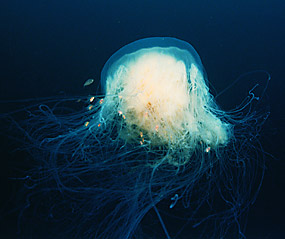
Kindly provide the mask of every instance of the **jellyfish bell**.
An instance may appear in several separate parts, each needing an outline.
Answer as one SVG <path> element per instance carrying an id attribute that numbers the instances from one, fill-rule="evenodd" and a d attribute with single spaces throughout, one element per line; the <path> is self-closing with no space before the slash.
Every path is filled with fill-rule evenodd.
<path id="1" fill-rule="evenodd" d="M 129 143 L 139 144 L 151 147 L 156 146 L 162 146 L 166 148 L 170 155 L 181 149 L 191 155 L 203 145 L 204 149 L 210 148 L 214 150 L 227 145 L 232 136 L 232 127 L 228 122 L 222 121 L 217 113 L 218 109 L 213 97 L 209 92 L 206 76 L 200 59 L 194 48 L 186 42 L 171 37 L 155 37 L 139 40 L 123 47 L 114 54 L 107 62 L 102 70 L 101 81 L 102 89 L 105 94 L 104 104 L 101 109 L 104 120 L 121 125 L 117 128 L 119 137 Z M 189 160 L 189 156 L 172 161 L 183 164 Z M 118 113 L 122 116 L 118 122 L 113 122 Z"/>

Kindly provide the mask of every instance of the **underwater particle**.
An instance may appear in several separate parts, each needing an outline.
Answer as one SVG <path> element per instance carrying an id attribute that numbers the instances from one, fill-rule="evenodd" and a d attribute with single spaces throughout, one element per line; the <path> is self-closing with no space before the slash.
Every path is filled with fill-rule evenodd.
<path id="1" fill-rule="evenodd" d="M 175 194 L 171 199 L 172 202 L 170 206 L 168 207 L 171 209 L 175 206 L 179 198 L 178 194 Z"/>
<path id="2" fill-rule="evenodd" d="M 96 97 L 92 96 L 89 101 L 90 101 L 91 104 L 94 100 L 95 98 Z"/>
<path id="3" fill-rule="evenodd" d="M 86 81 L 83 86 L 85 87 L 91 85 L 94 81 L 94 79 L 90 79 L 86 80 Z"/>
<path id="4" fill-rule="evenodd" d="M 206 154 L 207 153 L 212 149 L 209 147 L 207 147 L 205 150 Z"/>

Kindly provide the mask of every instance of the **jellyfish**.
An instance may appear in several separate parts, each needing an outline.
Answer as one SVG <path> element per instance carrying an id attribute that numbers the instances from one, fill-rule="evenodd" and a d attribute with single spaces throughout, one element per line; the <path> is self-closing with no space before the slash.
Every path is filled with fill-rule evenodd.
<path id="1" fill-rule="evenodd" d="M 262 149 L 257 138 L 268 114 L 257 110 L 254 102 L 259 100 L 254 91 L 257 86 L 251 89 L 248 95 L 240 105 L 229 111 L 221 110 L 210 90 L 206 74 L 199 56 L 193 47 L 187 42 L 172 37 L 154 37 L 135 41 L 119 49 L 105 64 L 101 74 L 101 93 L 79 98 L 68 98 L 47 100 L 26 111 L 28 115 L 26 120 L 18 125 L 25 137 L 25 143 L 33 161 L 33 166 L 23 178 L 27 200 L 20 214 L 20 222 L 25 221 L 27 217 L 36 214 L 56 228 L 55 235 L 60 235 L 66 238 L 168 238 L 218 238 L 244 238 L 245 224 L 242 217 L 254 201 L 261 185 L 264 169 Z M 188 229 L 191 233 L 183 236 Z"/>

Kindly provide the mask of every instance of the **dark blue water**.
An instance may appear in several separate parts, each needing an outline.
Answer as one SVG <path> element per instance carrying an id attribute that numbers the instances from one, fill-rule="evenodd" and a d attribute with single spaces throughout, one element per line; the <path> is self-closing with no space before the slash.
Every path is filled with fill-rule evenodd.
<path id="1" fill-rule="evenodd" d="M 265 151 L 274 156 L 268 158 L 264 182 L 257 200 L 249 212 L 246 233 L 248 239 L 262 238 L 285 238 L 284 219 L 285 184 L 284 142 L 285 104 L 284 100 L 285 14 L 285 2 L 281 0 L 246 0 L 233 1 L 223 0 L 209 1 L 202 0 L 166 1 L 136 1 L 111 1 L 83 0 L 79 1 L 53 0 L 24 0 L 9 0 L 0 2 L 0 96 L 2 100 L 9 100 L 51 96 L 60 94 L 73 95 L 85 95 L 96 92 L 103 65 L 113 53 L 126 44 L 145 37 L 162 36 L 176 37 L 190 43 L 197 51 L 201 58 L 209 79 L 213 94 L 220 92 L 244 73 L 256 70 L 264 70 L 270 73 L 271 81 L 266 92 L 271 114 L 261 133 L 260 141 Z M 19 186 L 8 178 L 13 175 L 17 162 L 21 161 L 17 154 L 8 153 L 14 147 L 2 136 L 1 157 L 1 208 L 16 206 L 17 202 L 8 202 Z M 229 109 L 237 105 L 253 84 L 249 77 L 237 83 L 236 87 L 230 89 L 230 94 L 221 97 L 217 102 L 225 109 Z M 8 215 L 2 216 L 0 223 L 0 238 L 16 238 L 16 212 Z M 82 87 L 87 78 L 93 78 L 98 82 L 86 89 Z M 252 82 L 259 79 L 263 82 L 264 75 L 252 75 Z M 3 110 L 7 112 L 10 106 L 2 104 Z M 21 166 L 17 166 L 17 170 L 21 170 Z"/>

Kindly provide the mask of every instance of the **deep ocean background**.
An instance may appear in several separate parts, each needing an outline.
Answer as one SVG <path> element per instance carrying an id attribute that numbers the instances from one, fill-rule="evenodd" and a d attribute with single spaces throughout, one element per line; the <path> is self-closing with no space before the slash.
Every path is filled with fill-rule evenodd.
<path id="1" fill-rule="evenodd" d="M 218 0 L 212 1 L 172 0 L 127 0 L 118 1 L 110 0 L 1 0 L 0 5 L 0 81 L 1 113 L 15 109 L 22 104 L 6 104 L 2 101 L 53 96 L 61 94 L 71 95 L 83 95 L 96 93 L 102 67 L 111 55 L 121 47 L 138 39 L 155 36 L 169 36 L 185 40 L 194 46 L 201 58 L 211 84 L 216 92 L 220 92 L 244 73 L 256 70 L 267 70 L 271 76 L 266 98 L 271 108 L 271 114 L 261 133 L 260 141 L 267 153 L 273 157 L 267 157 L 265 179 L 259 195 L 249 212 L 246 234 L 248 239 L 285 239 L 285 167 L 284 158 L 285 88 L 285 0 Z M 21 166 L 21 155 L 11 152 L 16 145 L 6 136 L 2 135 L 0 145 L 0 183 L 1 187 L 0 206 L 0 238 L 16 238 L 17 213 L 13 212 L 7 215 L 3 213 L 7 207 L 16 206 L 13 198 L 19 186 L 11 177 L 16 176 L 15 168 Z M 225 109 L 234 108 L 247 93 L 253 82 L 246 78 L 230 89 L 229 93 L 218 99 L 218 103 Z M 85 90 L 82 85 L 88 78 L 94 78 L 97 82 Z M 264 75 L 256 74 L 252 78 L 264 80 Z"/>

